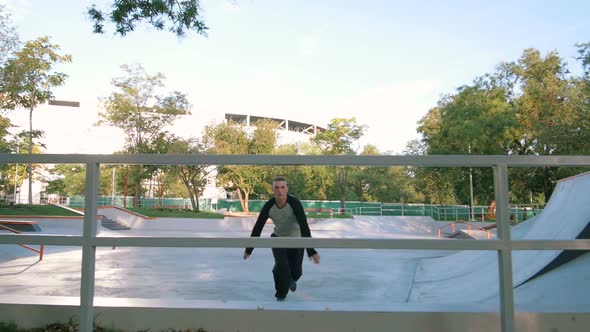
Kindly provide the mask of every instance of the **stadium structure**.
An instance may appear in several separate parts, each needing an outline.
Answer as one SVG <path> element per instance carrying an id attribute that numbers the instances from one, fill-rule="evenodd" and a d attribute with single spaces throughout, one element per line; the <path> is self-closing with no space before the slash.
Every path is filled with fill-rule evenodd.
<path id="1" fill-rule="evenodd" d="M 325 128 L 312 124 L 285 119 L 252 115 L 229 113 L 225 113 L 225 122 L 232 121 L 236 123 L 243 124 L 250 130 L 255 127 L 255 122 L 262 120 L 269 120 L 277 123 L 279 130 L 279 144 L 288 144 L 308 142 L 310 137 L 327 130 Z M 203 193 L 202 198 L 209 200 L 212 204 L 216 205 L 218 200 L 222 198 L 236 198 L 222 188 L 218 188 L 214 173 L 207 180 L 207 185 Z"/>
<path id="2" fill-rule="evenodd" d="M 262 120 L 269 120 L 277 123 L 279 127 L 279 142 L 282 144 L 287 144 L 291 143 L 304 142 L 308 141 L 310 136 L 313 136 L 326 130 L 325 128 L 317 125 L 285 119 L 252 115 L 225 113 L 225 122 L 233 121 L 237 123 L 244 124 L 249 128 L 254 127 L 256 122 Z"/>

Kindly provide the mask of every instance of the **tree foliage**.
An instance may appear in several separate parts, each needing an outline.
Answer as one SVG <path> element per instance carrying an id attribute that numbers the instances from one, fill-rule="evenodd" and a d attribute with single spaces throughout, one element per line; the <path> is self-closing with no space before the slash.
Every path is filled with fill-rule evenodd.
<path id="1" fill-rule="evenodd" d="M 40 104 L 45 102 L 53 98 L 52 88 L 63 85 L 67 76 L 66 74 L 52 71 L 54 65 L 61 63 L 66 63 L 71 62 L 71 56 L 67 54 L 61 55 L 58 53 L 60 46 L 56 44 L 52 44 L 49 37 L 40 37 L 38 39 L 26 42 L 22 49 L 16 52 L 7 61 L 2 71 L 0 91 L 3 97 L 2 104 L 2 109 L 13 109 L 16 107 L 21 107 L 31 111 Z"/>
<path id="2" fill-rule="evenodd" d="M 272 154 L 276 146 L 278 124 L 271 120 L 261 120 L 252 124 L 253 128 L 250 132 L 244 125 L 231 121 L 224 123 L 210 125 L 205 128 L 203 138 L 208 152 L 218 154 Z M 249 212 L 248 203 L 251 195 L 266 192 L 271 168 L 264 166 L 248 166 L 224 165 L 218 169 L 217 179 L 219 184 L 225 187 L 225 189 L 236 193 L 244 212 Z"/>
<path id="3" fill-rule="evenodd" d="M 442 98 L 419 123 L 418 130 L 422 135 L 422 140 L 413 144 L 410 150 L 425 154 L 501 154 L 532 155 L 587 154 L 589 150 L 590 130 L 588 76 L 588 44 L 579 44 L 579 57 L 586 72 L 584 77 L 568 77 L 569 72 L 566 64 L 556 52 L 549 52 L 543 56 L 537 49 L 526 49 L 517 61 L 500 63 L 496 72 L 477 79 L 471 85 L 460 87 L 455 93 Z M 493 197 L 492 171 L 488 169 L 458 169 L 454 168 L 436 169 L 415 169 L 416 183 L 427 197 L 434 197 L 441 202 L 455 199 L 462 203 L 468 203 L 468 173 L 473 172 L 476 200 L 486 205 Z M 555 168 L 517 168 L 510 171 L 511 199 L 518 202 L 527 202 L 542 196 L 545 200 L 549 199 L 556 180 L 580 171 L 579 169 Z M 441 194 L 444 192 L 452 193 L 452 197 Z"/>
<path id="4" fill-rule="evenodd" d="M 107 125 L 122 129 L 126 138 L 126 148 L 128 153 L 150 153 L 157 152 L 158 146 L 169 132 L 165 128 L 171 125 L 178 116 L 190 114 L 190 105 L 185 95 L 177 90 L 166 95 L 160 95 L 157 90 L 164 86 L 163 81 L 166 77 L 161 73 L 149 75 L 141 65 L 124 65 L 120 66 L 127 76 L 112 79 L 112 85 L 117 89 L 109 96 L 102 99 L 104 112 L 99 112 L 99 121 L 97 125 Z"/>
<path id="5" fill-rule="evenodd" d="M 112 83 L 116 90 L 109 96 L 103 99 L 103 111 L 99 113 L 98 126 L 105 125 L 116 127 L 123 130 L 125 137 L 125 152 L 133 154 L 146 153 L 166 153 L 172 135 L 166 128 L 171 125 L 178 116 L 190 114 L 190 105 L 185 94 L 178 91 L 174 91 L 166 95 L 159 94 L 158 88 L 164 87 L 163 81 L 165 77 L 161 72 L 150 76 L 141 65 L 124 65 L 120 66 L 127 76 L 113 79 Z M 142 181 L 151 177 L 157 168 L 152 166 L 135 165 L 126 170 L 125 187 L 129 181 L 134 189 L 134 203 L 137 207 L 144 190 L 141 185 Z"/>
<path id="6" fill-rule="evenodd" d="M 332 119 L 325 131 L 318 133 L 312 140 L 324 154 L 331 155 L 354 155 L 359 148 L 358 143 L 368 126 L 357 124 L 355 117 L 349 119 L 341 118 Z M 340 166 L 336 166 L 336 182 L 338 186 L 340 203 L 343 210 L 346 208 L 346 203 L 348 191 L 348 177 L 349 167 Z"/>
<path id="7" fill-rule="evenodd" d="M 5 11 L 5 7 L 2 5 L 0 5 L 0 66 L 4 66 L 5 62 L 17 47 L 19 42 L 18 36 L 14 27 L 11 20 L 10 14 Z"/>
<path id="8" fill-rule="evenodd" d="M 350 188 L 351 194 L 354 194 L 356 200 L 367 202 L 415 202 L 422 199 L 415 191 L 413 187 L 412 179 L 408 174 L 408 169 L 404 167 L 390 167 L 372 166 L 370 167 L 356 167 L 351 169 L 350 182 Z M 360 155 L 382 155 L 375 146 L 366 145 Z"/>
<path id="9" fill-rule="evenodd" d="M 203 193 L 208 182 L 208 178 L 212 173 L 216 171 L 216 167 L 209 165 L 181 165 L 179 166 L 167 166 L 165 171 L 176 175 L 184 185 L 190 198 L 192 209 L 198 211 L 200 210 L 199 199 Z M 205 149 L 201 141 L 197 139 L 177 139 L 172 142 L 168 151 L 170 153 L 195 154 L 203 153 Z"/>
<path id="10" fill-rule="evenodd" d="M 58 52 L 61 46 L 52 44 L 49 37 L 41 37 L 37 39 L 26 42 L 23 47 L 7 60 L 0 77 L 0 108 L 5 109 L 23 108 L 29 111 L 29 135 L 28 140 L 29 154 L 33 154 L 34 138 L 43 136 L 33 130 L 33 112 L 38 105 L 53 98 L 52 89 L 64 84 L 67 74 L 52 71 L 55 64 L 71 62 L 71 56 L 67 54 L 61 56 Z M 28 203 L 32 204 L 32 177 L 33 172 L 32 165 L 29 165 L 29 192 Z"/>
<path id="11" fill-rule="evenodd" d="M 289 192 L 298 197 L 310 200 L 330 200 L 337 199 L 338 195 L 335 185 L 335 171 L 334 167 L 326 166 L 310 166 L 306 165 L 296 166 L 288 166 L 274 165 L 271 170 L 271 174 L 284 176 L 288 179 L 289 185 Z M 317 155 L 321 153 L 316 145 L 311 143 L 296 143 L 277 146 L 275 150 L 274 154 L 293 155 Z M 267 188 L 267 193 L 269 197 L 272 193 L 272 187 L 269 181 Z"/>
<path id="12" fill-rule="evenodd" d="M 112 3 L 110 10 L 101 10 L 94 3 L 88 10 L 89 17 L 93 22 L 94 28 L 94 32 L 100 34 L 104 33 L 104 29 L 105 23 L 111 23 L 115 25 L 115 32 L 123 37 L 128 33 L 135 30 L 137 24 L 144 22 L 152 26 L 158 30 L 167 30 L 174 33 L 178 36 L 184 36 L 187 32 L 192 31 L 205 36 L 208 28 L 200 14 L 201 9 L 198 0 L 117 0 Z"/>

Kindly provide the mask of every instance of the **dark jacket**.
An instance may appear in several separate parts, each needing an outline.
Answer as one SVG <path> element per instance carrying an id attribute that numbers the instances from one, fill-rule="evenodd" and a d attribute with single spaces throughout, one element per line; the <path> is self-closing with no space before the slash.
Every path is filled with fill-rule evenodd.
<path id="1" fill-rule="evenodd" d="M 291 207 L 299 224 L 302 237 L 311 237 L 311 234 L 304 209 L 299 199 L 291 195 L 287 195 L 287 202 Z M 260 213 L 251 233 L 251 237 L 259 237 L 269 217 L 269 213 L 272 206 L 276 204 L 276 199 L 273 197 L 265 203 Z M 318 253 L 314 248 L 306 248 L 308 256 L 310 257 Z M 246 248 L 246 253 L 251 254 L 254 248 Z"/>

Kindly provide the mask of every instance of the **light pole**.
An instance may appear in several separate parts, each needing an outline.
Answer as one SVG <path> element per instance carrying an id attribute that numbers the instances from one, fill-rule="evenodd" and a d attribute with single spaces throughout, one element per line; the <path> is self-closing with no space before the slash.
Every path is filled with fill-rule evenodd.
<path id="1" fill-rule="evenodd" d="M 17 161 L 15 168 L 14 188 L 14 192 L 13 197 L 14 203 L 17 204 L 17 192 L 18 174 L 18 163 Z M 20 153 L 19 144 L 20 143 L 17 136 L 16 143 L 16 154 L 18 154 Z"/>
<path id="2" fill-rule="evenodd" d="M 474 213 L 474 202 L 473 183 L 472 169 L 470 166 L 469 170 L 470 190 L 470 196 L 471 206 L 470 211 L 471 217 L 470 215 L 471 220 L 475 220 Z M 471 149 L 469 144 L 468 146 L 468 151 L 470 155 L 471 153 Z"/>
<path id="3" fill-rule="evenodd" d="M 31 105 L 29 112 L 29 152 L 28 150 L 29 155 L 33 155 L 33 135 L 32 118 L 34 109 L 34 105 Z M 81 102 L 74 101 L 52 100 L 48 100 L 46 104 L 54 106 L 79 107 Z M 32 186 L 33 178 L 32 180 L 33 166 L 30 162 L 27 167 L 28 173 L 28 204 L 33 204 L 32 199 Z"/>
<path id="4" fill-rule="evenodd" d="M 113 166 L 112 173 L 112 197 L 111 204 L 114 208 L 115 204 L 115 181 L 116 167 Z"/>

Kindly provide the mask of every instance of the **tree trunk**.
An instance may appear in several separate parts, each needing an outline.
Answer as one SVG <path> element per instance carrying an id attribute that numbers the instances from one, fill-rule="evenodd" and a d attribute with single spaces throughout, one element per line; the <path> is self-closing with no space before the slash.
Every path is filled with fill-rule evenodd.
<path id="1" fill-rule="evenodd" d="M 245 200 L 240 189 L 237 190 L 239 200 L 242 208 L 243 213 L 244 212 L 249 212 L 247 204 L 244 203 L 246 202 Z"/>
<path id="2" fill-rule="evenodd" d="M 128 169 L 129 168 L 125 167 L 124 188 L 124 196 L 123 207 L 126 208 L 127 206 L 127 199 L 128 181 Z"/>
<path id="3" fill-rule="evenodd" d="M 133 166 L 135 170 L 135 175 L 133 179 L 134 187 L 134 189 L 133 206 L 137 208 L 137 207 L 141 207 L 142 188 L 142 184 L 141 173 L 142 165 L 136 165 L 134 166 Z"/>
<path id="4" fill-rule="evenodd" d="M 244 212 L 249 212 L 249 192 L 245 191 L 244 194 Z"/>
<path id="5" fill-rule="evenodd" d="M 193 210 L 197 210 L 198 212 L 198 200 L 195 200 L 194 194 L 191 192 L 190 191 L 189 196 L 191 202 L 191 206 Z"/>
<path id="6" fill-rule="evenodd" d="M 197 211 L 198 213 L 200 210 L 199 199 L 200 195 L 199 191 L 197 187 L 193 186 L 194 198 L 193 205 L 193 209 Z"/>
<path id="7" fill-rule="evenodd" d="M 199 210 L 198 203 L 198 198 L 197 194 L 194 189 L 195 188 L 191 188 L 191 186 L 187 186 L 189 190 L 189 196 L 191 203 L 191 205 L 192 209 L 197 211 Z"/>
<path id="8" fill-rule="evenodd" d="M 141 196 L 141 181 L 140 179 L 136 179 L 134 184 L 135 186 L 133 201 L 133 206 L 137 208 L 140 207 L 141 207 L 141 200 L 140 202 Z"/>
<path id="9" fill-rule="evenodd" d="M 200 211 L 199 198 L 201 193 L 198 186 L 194 184 L 194 182 L 193 181 L 192 186 L 194 194 L 194 201 L 192 206 L 194 210 L 195 210 L 198 212 Z"/>
<path id="10" fill-rule="evenodd" d="M 549 200 L 553 190 L 553 184 L 551 180 L 552 174 L 551 169 L 548 167 L 544 167 L 543 185 L 544 195 L 544 200 L 546 205 Z"/>
<path id="11" fill-rule="evenodd" d="M 337 172 L 337 179 L 340 195 L 339 194 L 340 199 L 341 209 L 341 214 L 345 214 L 346 212 L 346 202 L 347 194 L 346 190 L 347 178 L 347 171 L 348 171 L 345 167 L 339 166 L 338 165 Z"/>

